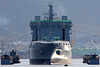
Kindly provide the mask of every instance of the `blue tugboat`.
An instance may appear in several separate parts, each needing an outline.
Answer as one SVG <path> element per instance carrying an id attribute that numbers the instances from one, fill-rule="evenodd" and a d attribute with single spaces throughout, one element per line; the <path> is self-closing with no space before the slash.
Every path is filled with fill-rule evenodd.
<path id="1" fill-rule="evenodd" d="M 18 55 L 17 55 L 15 50 L 13 50 L 9 53 L 11 54 L 9 55 L 6 54 L 1 56 L 1 65 L 10 65 L 16 63 L 20 63 L 19 59 L 20 61 L 20 59 Z"/>
<path id="2" fill-rule="evenodd" d="M 90 55 L 86 54 L 88 55 L 84 55 L 83 58 L 83 63 L 86 63 L 90 65 L 99 65 L 99 55 L 94 54 Z"/>

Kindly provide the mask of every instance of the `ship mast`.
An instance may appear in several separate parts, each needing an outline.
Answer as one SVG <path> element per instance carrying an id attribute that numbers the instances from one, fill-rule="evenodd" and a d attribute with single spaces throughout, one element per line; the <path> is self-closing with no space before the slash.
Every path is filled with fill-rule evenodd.
<path id="1" fill-rule="evenodd" d="M 53 6 L 51 2 L 49 5 L 48 3 L 49 9 L 49 20 L 53 20 L 53 15 L 54 17 L 53 12 Z"/>
<path id="2" fill-rule="evenodd" d="M 53 17 L 58 14 L 54 14 L 53 12 L 53 8 L 52 1 L 49 5 L 48 3 L 49 8 L 49 12 L 44 14 L 49 16 L 47 17 L 43 17 L 46 18 L 48 20 L 53 20 Z"/>

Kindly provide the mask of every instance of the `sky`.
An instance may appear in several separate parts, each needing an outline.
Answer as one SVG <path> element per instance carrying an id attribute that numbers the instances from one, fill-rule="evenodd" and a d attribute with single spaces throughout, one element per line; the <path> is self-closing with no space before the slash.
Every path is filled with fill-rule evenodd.
<path id="1" fill-rule="evenodd" d="M 99 23 L 100 15 L 100 0 L 0 0 L 0 29 L 2 32 L 2 30 L 9 32 L 9 33 L 5 34 L 7 33 L 1 32 L 2 33 L 0 35 L 3 35 L 4 36 L 10 33 L 11 30 L 12 32 L 16 31 L 20 33 L 21 34 L 23 34 L 23 31 L 26 35 L 28 34 L 29 36 L 30 31 L 29 24 L 31 20 L 34 20 L 34 16 L 38 16 L 40 15 L 43 19 L 43 13 L 48 12 L 48 7 L 47 5 L 51 2 L 53 3 L 54 7 L 54 12 L 59 14 L 57 15 L 60 16 L 68 16 L 68 19 L 72 21 L 75 26 L 75 37 L 76 39 L 79 38 L 85 37 L 93 35 L 100 36 L 100 29 L 99 31 L 100 27 L 100 21 Z"/>

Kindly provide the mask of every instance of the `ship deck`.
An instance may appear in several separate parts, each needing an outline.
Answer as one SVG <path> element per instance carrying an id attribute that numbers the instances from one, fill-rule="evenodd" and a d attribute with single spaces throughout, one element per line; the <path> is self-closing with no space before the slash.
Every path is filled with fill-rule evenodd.
<path id="1" fill-rule="evenodd" d="M 29 63 L 29 59 L 21 59 L 21 63 L 12 65 L 1 65 L 0 63 L 0 67 L 100 67 L 100 65 L 92 65 L 84 64 L 82 63 L 82 59 L 72 59 L 72 64 L 68 65 L 70 66 L 58 65 L 30 65 Z M 0 60 L 0 62 L 1 62 L 1 61 Z"/>

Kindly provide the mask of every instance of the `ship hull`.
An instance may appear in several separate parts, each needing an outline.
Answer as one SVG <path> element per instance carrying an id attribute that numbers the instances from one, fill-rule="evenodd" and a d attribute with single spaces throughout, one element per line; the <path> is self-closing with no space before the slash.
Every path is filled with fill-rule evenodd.
<path id="1" fill-rule="evenodd" d="M 38 44 L 36 44 L 30 45 L 29 49 L 30 47 L 30 64 L 39 65 L 39 64 L 41 65 L 45 65 L 48 64 L 46 65 L 57 64 L 71 64 L 71 54 L 72 54 L 71 50 L 66 50 L 67 48 L 66 47 L 68 46 L 64 45 L 60 45 L 53 43 L 50 43 L 46 44 L 42 44 L 44 45 Z M 58 55 L 57 53 L 58 50 Z M 60 55 L 59 53 L 60 51 Z"/>

